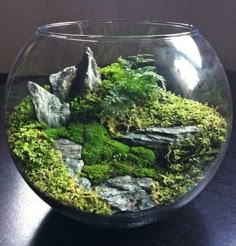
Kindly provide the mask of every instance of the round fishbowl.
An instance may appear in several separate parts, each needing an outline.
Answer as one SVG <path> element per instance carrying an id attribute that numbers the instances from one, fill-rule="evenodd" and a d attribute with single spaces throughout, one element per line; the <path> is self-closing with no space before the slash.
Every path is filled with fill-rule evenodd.
<path id="1" fill-rule="evenodd" d="M 129 228 L 145 225 L 161 220 L 189 202 L 205 187 L 215 173 L 223 159 L 229 140 L 232 122 L 232 107 L 230 90 L 224 70 L 214 50 L 194 26 L 180 23 L 148 22 L 79 21 L 52 24 L 39 27 L 35 33 L 19 54 L 9 74 L 6 90 L 5 114 L 10 152 L 16 166 L 28 185 L 49 205 L 68 217 L 87 224 L 112 228 Z"/>

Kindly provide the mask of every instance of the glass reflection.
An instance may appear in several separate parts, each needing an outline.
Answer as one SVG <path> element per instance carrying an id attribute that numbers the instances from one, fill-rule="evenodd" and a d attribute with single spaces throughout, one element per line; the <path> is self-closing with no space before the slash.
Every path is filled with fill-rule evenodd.
<path id="1" fill-rule="evenodd" d="M 170 42 L 176 49 L 177 50 L 176 55 L 174 61 L 174 66 L 176 71 L 179 75 L 183 82 L 185 82 L 184 86 L 187 93 L 192 91 L 196 87 L 199 82 L 199 72 L 197 72 L 201 69 L 202 65 L 201 57 L 197 46 L 192 37 L 188 36 L 183 36 L 176 39 L 174 39 L 170 40 Z"/>

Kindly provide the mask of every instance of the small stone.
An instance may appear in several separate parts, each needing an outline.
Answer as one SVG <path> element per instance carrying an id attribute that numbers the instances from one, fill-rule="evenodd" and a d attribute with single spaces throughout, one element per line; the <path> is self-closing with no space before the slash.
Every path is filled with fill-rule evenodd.
<path id="1" fill-rule="evenodd" d="M 68 167 L 70 176 L 74 176 L 75 175 L 81 171 L 84 165 L 84 164 L 83 160 L 81 160 L 70 158 L 65 158 L 65 159 L 63 158 L 64 161 Z"/>
<path id="2" fill-rule="evenodd" d="M 67 157 L 72 157 L 76 159 L 80 159 L 81 158 L 81 154 L 82 146 L 68 139 L 62 138 L 57 140 L 56 140 L 55 144 L 55 148 L 59 150 L 61 150 L 62 154 Z"/>
<path id="3" fill-rule="evenodd" d="M 50 82 L 52 87 L 53 93 L 55 95 L 59 98 L 61 102 L 64 102 L 69 94 L 72 84 L 72 82 L 76 75 L 76 67 L 74 66 L 70 66 L 72 67 L 68 67 L 57 73 L 51 74 L 49 77 Z"/>
<path id="4" fill-rule="evenodd" d="M 28 81 L 28 87 L 30 94 L 34 107 L 38 121 L 41 122 L 45 122 L 48 126 L 53 127 L 58 127 L 64 124 L 68 121 L 70 117 L 70 113 L 69 104 L 66 103 L 62 104 L 58 98 L 54 95 L 45 90 L 44 88 L 40 86 L 33 82 Z"/>
<path id="5" fill-rule="evenodd" d="M 86 190 L 91 190 L 91 184 L 90 180 L 84 177 L 78 177 L 77 182 L 78 185 L 82 188 Z"/>
<path id="6" fill-rule="evenodd" d="M 61 151 L 63 160 L 68 167 L 70 176 L 74 176 L 77 173 L 81 171 L 84 165 L 83 159 L 82 161 L 81 158 L 81 154 L 82 146 L 70 140 L 66 139 L 62 138 L 64 139 L 60 139 L 56 140 L 55 144 L 55 149 Z"/>

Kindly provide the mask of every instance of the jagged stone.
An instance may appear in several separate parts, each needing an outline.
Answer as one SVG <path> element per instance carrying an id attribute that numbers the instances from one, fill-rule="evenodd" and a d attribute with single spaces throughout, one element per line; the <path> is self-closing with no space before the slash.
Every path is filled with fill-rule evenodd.
<path id="1" fill-rule="evenodd" d="M 128 176 L 120 176 L 109 180 L 98 188 L 100 197 L 109 203 L 112 208 L 114 213 L 120 211 L 128 211 L 133 212 L 140 211 L 154 207 L 155 205 L 154 201 L 150 198 L 150 194 L 152 179 L 150 178 L 135 178 Z"/>
<path id="2" fill-rule="evenodd" d="M 119 140 L 129 144 L 135 145 L 139 145 L 152 148 L 159 148 L 164 147 L 169 144 L 171 144 L 185 137 L 189 134 L 198 132 L 199 130 L 197 127 L 193 126 L 187 126 L 183 127 L 171 127 L 167 128 L 161 127 L 154 127 L 145 129 L 141 129 L 137 130 L 134 132 L 130 132 L 118 137 Z"/>
<path id="3" fill-rule="evenodd" d="M 101 78 L 97 65 L 96 60 L 94 59 L 92 50 L 88 47 L 86 47 L 85 50 L 84 54 L 80 63 L 78 64 L 76 73 L 77 75 L 74 81 L 73 82 L 73 89 L 72 93 L 76 94 L 77 93 L 82 94 L 85 90 L 89 90 L 92 91 L 96 90 L 101 83 Z"/>
<path id="4" fill-rule="evenodd" d="M 28 87 L 30 94 L 34 107 L 38 121 L 41 122 L 45 122 L 48 126 L 53 127 L 58 127 L 64 124 L 68 121 L 70 117 L 70 113 L 69 104 L 65 103 L 62 104 L 58 98 L 54 95 L 45 90 L 44 88 L 40 86 L 33 82 L 29 81 L 28 83 Z"/>
<path id="5" fill-rule="evenodd" d="M 74 66 L 70 66 L 57 73 L 52 74 L 49 76 L 49 80 L 51 84 L 53 92 L 53 94 L 57 96 L 60 100 L 62 102 L 64 102 L 70 91 L 72 84 L 72 82 L 76 75 L 76 67 Z"/>
<path id="6" fill-rule="evenodd" d="M 84 177 L 78 177 L 77 182 L 78 185 L 82 188 L 86 190 L 91 190 L 91 184 L 90 180 Z"/>
<path id="7" fill-rule="evenodd" d="M 68 167 L 70 175 L 72 176 L 81 171 L 81 170 L 84 165 L 83 159 L 82 161 L 81 158 L 81 154 L 82 146 L 70 140 L 62 138 L 63 139 L 60 139 L 56 140 L 55 145 L 55 149 L 60 150 L 62 154 L 63 160 Z"/>

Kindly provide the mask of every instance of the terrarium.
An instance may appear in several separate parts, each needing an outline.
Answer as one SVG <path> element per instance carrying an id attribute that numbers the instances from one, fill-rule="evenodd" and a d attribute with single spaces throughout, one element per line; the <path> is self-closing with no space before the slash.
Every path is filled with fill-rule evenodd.
<path id="1" fill-rule="evenodd" d="M 84 223 L 107 227 L 120 228 L 140 226 L 160 220 L 186 204 L 198 194 L 212 178 L 223 159 L 228 143 L 231 129 L 232 117 L 231 95 L 224 70 L 215 52 L 196 28 L 191 25 L 175 23 L 149 22 L 120 22 L 78 21 L 80 22 L 56 23 L 40 27 L 20 52 L 9 74 L 6 91 L 6 120 L 9 149 L 15 164 L 24 179 L 35 192 L 52 207 L 67 216 Z"/>

